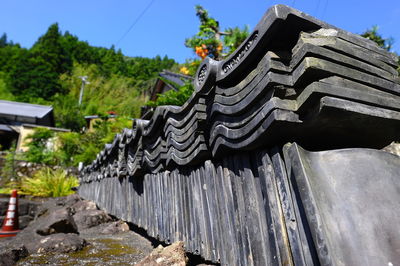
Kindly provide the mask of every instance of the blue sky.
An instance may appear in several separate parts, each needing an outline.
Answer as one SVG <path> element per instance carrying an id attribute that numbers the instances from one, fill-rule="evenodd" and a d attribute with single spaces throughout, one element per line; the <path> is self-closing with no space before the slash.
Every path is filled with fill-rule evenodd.
<path id="1" fill-rule="evenodd" d="M 184 40 L 197 32 L 199 23 L 195 14 L 194 5 L 199 4 L 204 6 L 214 18 L 220 21 L 221 28 L 247 25 L 252 29 L 258 22 L 269 7 L 279 3 L 291 6 L 336 26 L 354 33 L 361 33 L 372 26 L 377 24 L 383 37 L 393 37 L 395 42 L 393 50 L 400 54 L 400 0 L 299 0 L 278 1 L 268 0 L 249 0 L 243 1 L 229 0 L 143 0 L 139 1 L 115 0 L 0 0 L 0 34 L 5 32 L 12 41 L 20 43 L 24 47 L 30 47 L 40 35 L 44 34 L 50 24 L 58 22 L 62 31 L 68 31 L 95 46 L 109 47 L 114 43 L 126 55 L 152 57 L 159 55 L 166 55 L 180 62 L 184 62 L 185 58 L 195 57 L 194 53 L 183 45 Z M 122 40 L 118 42 L 132 24 L 152 1 L 152 4 Z"/>

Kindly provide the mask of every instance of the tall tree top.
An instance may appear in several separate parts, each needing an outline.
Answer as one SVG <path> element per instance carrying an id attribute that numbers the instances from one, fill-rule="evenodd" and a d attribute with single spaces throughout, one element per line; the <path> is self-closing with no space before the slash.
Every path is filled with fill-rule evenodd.
<path id="1" fill-rule="evenodd" d="M 193 50 L 197 55 L 203 59 L 208 56 L 214 59 L 219 60 L 225 57 L 234 51 L 247 37 L 249 33 L 247 26 L 243 30 L 237 27 L 233 28 L 229 28 L 224 31 L 221 31 L 218 21 L 210 16 L 207 10 L 200 5 L 196 5 L 196 15 L 200 21 L 199 32 L 192 37 L 185 40 L 185 45 Z"/>

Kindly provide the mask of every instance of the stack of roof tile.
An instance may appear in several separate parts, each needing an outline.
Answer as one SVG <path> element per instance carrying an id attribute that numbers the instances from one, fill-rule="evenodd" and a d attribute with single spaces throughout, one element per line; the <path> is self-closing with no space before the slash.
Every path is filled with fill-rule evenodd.
<path id="1" fill-rule="evenodd" d="M 381 48 L 371 41 L 336 28 L 289 7 L 279 5 L 271 8 L 244 43 L 229 58 L 218 62 L 208 58 L 200 65 L 194 81 L 195 92 L 183 107 L 163 106 L 157 108 L 150 121 L 136 120 L 133 130 L 126 130 L 101 152 L 98 157 L 84 172 L 89 173 L 93 178 L 132 175 L 139 175 L 145 172 L 155 173 L 178 166 L 193 165 L 210 158 L 220 158 L 232 150 L 251 150 L 256 147 L 280 145 L 295 141 L 309 149 L 352 147 L 368 147 L 379 148 L 397 138 L 400 127 L 400 89 L 396 56 Z"/>

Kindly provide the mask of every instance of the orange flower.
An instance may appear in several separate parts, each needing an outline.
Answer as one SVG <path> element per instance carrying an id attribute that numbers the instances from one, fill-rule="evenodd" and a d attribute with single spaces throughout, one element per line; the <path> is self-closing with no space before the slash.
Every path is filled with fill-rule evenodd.
<path id="1" fill-rule="evenodd" d="M 181 73 L 187 75 L 189 74 L 189 71 L 187 67 L 181 67 L 180 70 Z"/>
<path id="2" fill-rule="evenodd" d="M 218 48 L 217 46 L 217 51 L 222 51 L 223 47 L 222 48 L 222 43 L 219 43 Z"/>
<path id="3" fill-rule="evenodd" d="M 207 48 L 206 50 L 207 47 L 203 44 L 201 47 L 197 46 L 196 48 L 195 46 L 195 53 L 200 57 L 203 59 L 207 56 L 209 52 Z"/>
<path id="4" fill-rule="evenodd" d="M 204 50 L 200 47 L 195 47 L 195 53 L 199 55 L 201 52 L 202 54 L 202 50 Z"/>

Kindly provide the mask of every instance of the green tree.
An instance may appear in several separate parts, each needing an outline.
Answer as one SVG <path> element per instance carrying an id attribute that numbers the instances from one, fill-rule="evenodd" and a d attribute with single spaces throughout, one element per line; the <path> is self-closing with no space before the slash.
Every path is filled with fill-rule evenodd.
<path id="1" fill-rule="evenodd" d="M 11 92 L 18 97 L 19 100 L 31 102 L 33 98 L 41 98 L 48 100 L 57 93 L 61 92 L 61 87 L 58 80 L 60 74 L 70 71 L 72 66 L 72 62 L 62 45 L 60 32 L 57 24 L 52 24 L 45 34 L 39 38 L 30 50 L 23 49 L 18 47 L 14 48 L 15 52 L 9 53 L 13 64 L 8 67 L 9 80 Z"/>
<path id="2" fill-rule="evenodd" d="M 70 128 L 72 122 L 77 126 L 74 130 L 83 123 L 76 120 L 80 114 L 81 118 L 85 115 L 95 115 L 99 113 L 105 113 L 109 111 L 114 111 L 119 115 L 123 115 L 133 117 L 138 117 L 140 113 L 140 108 L 144 103 L 146 99 L 141 93 L 140 89 L 136 85 L 138 81 L 131 77 L 126 77 L 122 75 L 113 74 L 109 77 L 104 76 L 99 66 L 94 64 L 86 65 L 75 63 L 71 73 L 66 73 L 60 76 L 60 81 L 64 89 L 69 91 L 68 95 L 58 94 L 54 99 L 55 103 L 55 111 L 56 121 L 60 122 L 59 126 Z M 88 76 L 90 83 L 85 86 L 82 105 L 78 107 L 78 100 L 81 83 L 80 76 Z M 68 119 L 71 123 L 67 123 Z"/>
<path id="3" fill-rule="evenodd" d="M 100 57 L 97 51 L 103 48 L 94 47 L 90 46 L 87 42 L 81 41 L 77 37 L 66 31 L 61 39 L 62 46 L 63 46 L 66 52 L 70 57 L 75 62 L 82 64 L 100 64 L 101 62 Z"/>
<path id="4" fill-rule="evenodd" d="M 53 99 L 54 112 L 56 125 L 58 127 L 70 129 L 77 132 L 81 130 L 85 125 L 86 123 L 79 107 L 77 98 L 70 94 L 64 95 L 60 94 L 56 94 Z"/>
<path id="5" fill-rule="evenodd" d="M 121 132 L 123 128 L 132 128 L 132 120 L 125 117 L 118 117 L 112 120 L 108 119 L 107 115 L 102 115 L 100 120 L 96 121 L 94 126 L 94 130 L 82 133 L 72 132 L 62 133 L 58 134 L 58 139 L 60 144 L 60 148 L 57 154 L 63 164 L 77 166 L 79 162 L 83 162 L 87 164 L 91 163 L 96 157 L 97 154 L 103 149 L 105 144 L 112 142 L 116 134 Z"/>
<path id="6" fill-rule="evenodd" d="M 196 15 L 200 21 L 199 32 L 192 37 L 185 40 L 185 46 L 192 49 L 197 55 L 203 59 L 208 56 L 214 59 L 219 60 L 225 57 L 231 53 L 249 36 L 248 27 L 241 29 L 237 27 L 233 28 L 229 28 L 224 31 L 221 31 L 218 21 L 208 15 L 208 11 L 199 5 L 196 5 Z"/>
<path id="7" fill-rule="evenodd" d="M 247 25 L 242 28 L 241 30 L 239 27 L 229 28 L 225 31 L 228 33 L 224 36 L 224 50 L 226 55 L 228 55 L 235 51 L 244 41 L 249 35 L 249 30 Z"/>
<path id="8" fill-rule="evenodd" d="M 17 47 L 9 56 L 9 60 L 12 60 L 13 64 L 6 66 L 6 71 L 8 76 L 8 80 L 9 88 L 12 93 L 17 96 L 22 95 L 27 95 L 30 93 L 29 89 L 31 88 L 31 84 L 30 84 L 32 80 L 31 76 L 31 72 L 33 67 L 30 60 L 30 54 L 28 50 L 23 48 L 19 49 Z"/>
<path id="9" fill-rule="evenodd" d="M 370 29 L 366 30 L 365 32 L 360 35 L 363 37 L 369 39 L 377 43 L 378 45 L 379 46 L 389 51 L 391 50 L 394 41 L 392 37 L 384 39 L 378 32 L 378 27 L 379 26 L 375 25 Z"/>
<path id="10" fill-rule="evenodd" d="M 11 100 L 50 105 L 54 105 L 56 125 L 60 127 L 69 128 L 75 131 L 80 131 L 85 123 L 83 116 L 114 111 L 119 115 L 125 115 L 131 117 L 137 117 L 140 113 L 140 107 L 145 103 L 148 91 L 159 72 L 177 65 L 175 61 L 167 57 L 156 56 L 155 58 L 133 57 L 124 56 L 121 51 L 114 48 L 94 47 L 68 32 L 62 33 L 57 23 L 51 25 L 48 29 L 35 43 L 30 49 L 21 48 L 19 44 L 15 44 L 7 38 L 6 34 L 1 35 L 0 40 L 0 97 Z M 91 83 L 86 86 L 82 105 L 78 106 L 79 91 L 81 84 L 80 76 L 88 76 Z"/>
<path id="11" fill-rule="evenodd" d="M 13 101 L 15 98 L 13 94 L 8 90 L 8 87 L 6 81 L 7 78 L 5 73 L 4 72 L 0 72 L 0 99 L 5 100 L 9 100 Z"/>
<path id="12" fill-rule="evenodd" d="M 363 33 L 360 35 L 363 37 L 371 40 L 378 44 L 378 46 L 379 46 L 387 50 L 387 51 L 391 51 L 392 46 L 394 42 L 394 39 L 391 37 L 384 39 L 378 32 L 378 26 L 376 25 L 369 29 L 367 30 Z M 398 66 L 397 70 L 399 73 L 400 75 L 400 56 L 398 59 Z"/>
<path id="13" fill-rule="evenodd" d="M 38 39 L 31 49 L 32 57 L 38 57 L 47 62 L 51 68 L 52 71 L 61 74 L 70 71 L 72 67 L 72 60 L 66 49 L 64 48 L 62 40 L 62 36 L 57 23 L 50 25 L 50 26 L 45 34 Z"/>
<path id="14" fill-rule="evenodd" d="M 36 163 L 52 164 L 56 164 L 54 151 L 47 146 L 50 144 L 50 139 L 54 137 L 54 132 L 46 128 L 36 128 L 33 133 L 27 136 L 26 138 L 29 142 L 27 145 L 29 149 L 24 155 L 28 161 Z"/>
<path id="15" fill-rule="evenodd" d="M 3 48 L 8 45 L 7 38 L 7 37 L 6 33 L 2 33 L 4 34 L 0 37 L 0 48 Z"/>
<path id="16" fill-rule="evenodd" d="M 157 99 L 155 100 L 157 101 L 147 101 L 146 105 L 154 107 L 164 105 L 171 105 L 182 106 L 190 97 L 193 93 L 194 89 L 193 84 L 192 82 L 186 82 L 185 84 L 178 88 L 178 90 L 170 90 L 162 94 L 159 94 Z M 165 82 L 167 82 L 168 83 L 169 82 L 165 80 Z"/>

